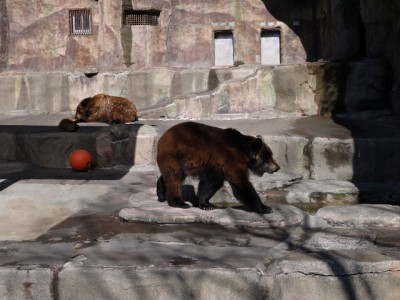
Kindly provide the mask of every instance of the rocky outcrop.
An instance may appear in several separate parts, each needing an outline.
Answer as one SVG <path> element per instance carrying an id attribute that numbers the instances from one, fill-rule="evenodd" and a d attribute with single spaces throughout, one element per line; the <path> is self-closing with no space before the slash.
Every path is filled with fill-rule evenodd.
<path id="1" fill-rule="evenodd" d="M 378 59 L 364 62 L 344 63 L 332 63 L 324 62 L 296 65 L 265 67 L 244 65 L 239 67 L 227 69 L 182 69 L 160 68 L 147 70 L 129 71 L 101 72 L 92 77 L 81 72 L 67 73 L 40 73 L 0 74 L 3 99 L 0 103 L 0 113 L 13 114 L 20 114 L 74 111 L 81 100 L 99 93 L 125 97 L 133 101 L 139 110 L 139 118 L 181 118 L 222 117 L 228 114 L 251 114 L 274 110 L 277 114 L 318 115 L 328 116 L 342 112 L 357 112 L 369 109 L 386 109 L 390 107 L 388 96 L 389 77 L 387 64 Z"/>
<path id="2" fill-rule="evenodd" d="M 359 3 L 361 3 L 361 14 L 364 26 L 365 26 L 366 42 L 366 53 L 368 56 L 381 57 L 388 61 L 391 67 L 393 78 L 393 82 L 390 91 L 392 105 L 398 114 L 400 113 L 400 58 L 398 51 L 400 44 L 400 31 L 398 15 L 400 14 L 400 6 L 398 1 L 387 1 L 384 3 L 377 0 L 368 1 L 364 0 Z"/>
<path id="3" fill-rule="evenodd" d="M 391 106 L 400 114 L 400 57 L 397 52 L 400 45 L 398 16 L 400 12 L 400 5 L 395 0 L 382 2 L 378 0 L 343 0 L 299 1 L 295 3 L 289 0 L 262 0 L 270 13 L 286 24 L 298 35 L 305 50 L 308 61 L 316 61 L 320 59 L 333 61 L 358 61 L 360 68 L 364 68 L 365 72 L 369 74 L 365 84 L 372 86 L 373 79 L 381 80 L 380 71 L 376 69 L 373 71 L 369 70 L 368 60 L 378 58 L 387 63 L 385 71 L 386 94 L 382 101 L 391 99 Z M 358 88 L 357 84 L 349 88 L 352 94 L 346 94 L 346 102 L 350 98 L 354 99 Z M 368 95 L 358 95 L 359 101 L 364 101 L 368 109 Z M 365 66 L 361 64 L 367 59 Z M 342 70 L 336 70 L 337 74 Z M 347 84 L 353 84 L 350 80 Z"/>

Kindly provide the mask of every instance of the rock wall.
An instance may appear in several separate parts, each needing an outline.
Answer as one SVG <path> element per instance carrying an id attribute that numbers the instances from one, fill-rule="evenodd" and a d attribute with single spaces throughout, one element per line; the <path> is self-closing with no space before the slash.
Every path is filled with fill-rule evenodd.
<path id="1" fill-rule="evenodd" d="M 364 58 L 385 58 L 391 61 L 395 73 L 400 62 L 396 50 L 399 43 L 399 29 L 397 17 L 400 11 L 400 4 L 393 0 L 382 2 L 375 0 L 306 0 L 302 1 L 280 0 L 226 0 L 216 1 L 208 0 L 200 2 L 191 0 L 143 0 L 139 1 L 125 0 L 114 1 L 72 0 L 67 2 L 60 0 L 35 0 L 27 2 L 22 0 L 2 0 L 0 4 L 0 70 L 45 71 L 58 71 L 91 68 L 127 68 L 134 69 L 150 67 L 209 67 L 214 65 L 213 33 L 223 30 L 232 30 L 234 37 L 234 57 L 236 64 L 260 64 L 260 34 L 262 29 L 275 29 L 281 31 L 281 48 L 282 64 L 304 63 L 305 61 L 330 60 L 356 60 Z M 68 9 L 91 8 L 93 31 L 92 35 L 85 36 L 69 35 Z M 159 26 L 136 26 L 124 25 L 122 16 L 125 10 L 150 10 L 160 10 Z"/>
<path id="2" fill-rule="evenodd" d="M 134 101 L 139 110 L 141 118 L 158 118 L 162 116 L 169 118 L 202 118 L 225 117 L 230 114 L 253 114 L 261 111 L 265 118 L 267 110 L 270 116 L 294 114 L 299 115 L 320 115 L 329 116 L 337 112 L 355 112 L 367 109 L 386 109 L 390 106 L 387 95 L 387 83 L 386 64 L 377 60 L 366 63 L 313 63 L 298 65 L 276 66 L 254 66 L 244 65 L 236 68 L 216 69 L 199 68 L 183 69 L 162 68 L 131 71 L 113 71 L 101 72 L 94 76 L 87 76 L 81 72 L 71 72 L 0 74 L 2 97 L 0 103 L 0 114 L 22 114 L 73 111 L 81 99 L 100 93 L 126 97 Z"/>
<path id="3" fill-rule="evenodd" d="M 365 27 L 366 43 L 366 55 L 372 57 L 381 57 L 388 61 L 391 68 L 393 78 L 392 85 L 390 90 L 392 106 L 396 110 L 397 114 L 400 114 L 400 57 L 399 53 L 400 41 L 400 21 L 398 16 L 400 15 L 400 2 L 395 0 L 391 1 L 367 0 L 361 0 L 361 15 L 363 23 Z"/>
<path id="4" fill-rule="evenodd" d="M 0 70 L 2 70 L 6 68 L 7 62 L 7 57 L 8 35 L 8 20 L 5 1 L 0 1 Z"/>
<path id="5" fill-rule="evenodd" d="M 98 31 L 99 16 L 98 11 L 98 2 L 86 0 L 82 1 L 75 0 L 69 1 L 70 8 L 80 8 L 84 7 L 92 10 L 93 30 L 94 35 L 86 36 L 74 36 L 69 34 L 69 17 L 68 10 L 65 6 L 65 1 L 59 0 L 21 1 L 11 1 L 5 0 L 9 26 L 7 54 L 8 59 L 7 64 L 7 69 L 12 70 L 37 71 L 47 71 L 62 70 L 67 66 L 74 68 L 93 65 L 96 65 L 98 60 L 97 41 L 96 34 Z"/>
<path id="6" fill-rule="evenodd" d="M 400 114 L 400 57 L 398 50 L 400 43 L 400 22 L 398 17 L 400 13 L 400 2 L 396 0 L 322 0 L 318 1 L 310 0 L 301 1 L 281 0 L 263 0 L 267 8 L 272 15 L 289 26 L 298 36 L 305 50 L 308 61 L 326 60 L 333 61 L 356 61 L 360 68 L 367 70 L 371 60 L 379 59 L 383 61 L 385 75 L 381 77 L 382 71 L 375 69 L 377 77 L 367 71 L 369 78 L 367 84 L 372 88 L 374 84 L 374 78 L 379 81 L 385 78 L 386 96 L 390 98 L 393 108 Z M 355 98 L 357 93 L 357 86 L 352 86 L 352 95 L 345 96 Z M 366 97 L 368 101 L 368 95 L 360 94 L 358 98 Z M 360 65 L 365 62 L 365 66 Z"/>
<path id="7" fill-rule="evenodd" d="M 393 107 L 400 114 L 400 55 L 397 54 L 400 42 L 399 25 L 400 4 L 394 0 L 379 1 L 375 0 L 306 0 L 302 1 L 280 0 L 225 0 L 217 1 L 207 0 L 199 2 L 192 0 L 122 0 L 116 1 L 72 0 L 67 2 L 60 0 L 1 0 L 0 5 L 0 72 L 63 72 L 72 73 L 79 70 L 89 75 L 115 69 L 119 72 L 161 68 L 170 68 L 173 73 L 175 68 L 211 68 L 214 64 L 214 32 L 228 30 L 233 32 L 235 65 L 248 64 L 260 65 L 260 34 L 263 29 L 279 30 L 281 34 L 281 64 L 301 64 L 320 60 L 356 62 L 360 71 L 354 73 L 365 77 L 364 87 L 359 80 L 351 80 L 346 70 L 330 68 L 325 83 L 320 82 L 321 87 L 331 87 L 329 79 L 333 74 L 337 82 L 346 82 L 346 90 L 340 95 L 352 110 L 379 107 L 369 101 L 371 94 L 359 94 L 359 90 L 372 91 L 375 84 L 387 90 L 377 92 L 384 103 L 389 97 Z M 92 34 L 87 36 L 69 35 L 69 9 L 90 8 L 92 17 Z M 137 26 L 123 25 L 124 10 L 151 10 L 160 11 L 159 26 Z M 131 81 L 132 89 L 147 87 L 150 83 Z M 330 102 L 329 90 L 321 91 L 322 102 Z M 379 58 L 383 63 L 372 72 L 368 67 Z M 172 85 L 177 91 L 172 90 L 172 94 L 179 95 L 179 85 Z M 218 81 L 208 80 L 208 84 L 216 88 Z M 9 107 L 7 102 L 0 105 Z"/>
<path id="8" fill-rule="evenodd" d="M 28 2 L 20 0 L 2 0 L 0 8 L 0 22 L 6 26 L 2 26 L 0 33 L 3 48 L 0 53 L 0 71 L 66 71 L 91 68 L 104 69 L 117 68 L 140 69 L 152 67 L 210 67 L 214 65 L 214 32 L 227 30 L 232 31 L 234 38 L 234 64 L 260 64 L 260 37 L 262 29 L 280 30 L 282 43 L 281 52 L 281 59 L 284 64 L 305 62 L 305 52 L 299 39 L 291 28 L 271 15 L 262 0 L 238 0 L 205 1 L 181 0 L 176 1 L 166 0 L 144 0 L 140 1 L 124 0 L 114 1 L 72 0 L 67 2 L 60 0 L 33 0 Z M 69 9 L 87 8 L 91 10 L 92 22 L 92 34 L 83 36 L 69 34 Z M 126 10 L 155 10 L 160 12 L 158 26 L 133 26 L 124 24 L 123 15 Z"/>

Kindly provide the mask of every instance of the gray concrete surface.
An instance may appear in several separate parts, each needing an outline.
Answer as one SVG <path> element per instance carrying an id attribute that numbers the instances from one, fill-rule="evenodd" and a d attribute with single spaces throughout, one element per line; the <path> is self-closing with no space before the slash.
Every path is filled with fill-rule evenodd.
<path id="1" fill-rule="evenodd" d="M 399 183 L 382 180 L 396 174 L 395 143 L 398 133 L 392 126 L 364 121 L 346 127 L 330 121 L 312 118 L 280 119 L 273 120 L 248 119 L 229 122 L 222 120 L 202 120 L 207 123 L 222 127 L 234 126 L 248 134 L 261 134 L 272 146 L 283 169 L 276 174 L 250 178 L 263 200 L 274 209 L 270 215 L 259 215 L 246 212 L 232 196 L 229 186 L 225 186 L 211 201 L 220 208 L 205 212 L 197 208 L 176 209 L 156 200 L 155 187 L 158 172 L 154 165 L 154 146 L 159 135 L 178 120 L 149 120 L 130 125 L 143 147 L 131 147 L 115 137 L 120 135 L 103 124 L 85 124 L 72 138 L 80 142 L 86 138 L 102 145 L 104 153 L 114 153 L 116 158 L 107 168 L 95 168 L 88 172 L 74 172 L 64 164 L 62 168 L 45 168 L 32 164 L 33 151 L 0 161 L 0 299 L 336 299 L 398 299 L 400 295 L 400 240 L 399 205 L 400 192 Z M 8 155 L 31 143 L 33 136 L 53 145 L 62 144 L 66 136 L 55 128 L 62 115 L 0 116 L 1 155 Z M 365 176 L 366 167 L 352 168 L 354 173 L 366 182 L 337 180 L 342 168 L 354 167 L 347 154 L 349 140 L 356 144 L 357 139 L 365 141 L 365 150 L 382 158 L 374 160 L 366 154 L 370 170 Z M 126 165 L 121 158 L 127 149 L 140 153 L 142 164 Z M 323 146 L 337 140 L 329 153 L 310 161 L 311 153 L 324 153 Z M 37 152 L 43 161 L 51 161 L 50 156 L 57 145 Z M 323 174 L 317 179 L 311 177 L 319 160 L 328 165 L 314 174 Z M 325 139 L 318 152 L 311 152 L 318 138 Z M 190 197 L 191 185 L 197 185 L 194 179 L 185 182 Z M 327 175 L 334 174 L 331 179 L 324 179 Z M 62 154 L 64 161 L 68 151 Z"/>
<path id="2" fill-rule="evenodd" d="M 230 207 L 208 211 L 192 208 L 184 210 L 171 208 L 155 199 L 155 183 L 158 172 L 151 166 L 123 166 L 80 173 L 67 169 L 53 169 L 39 168 L 28 164 L 2 161 L 0 174 L 3 179 L 0 194 L 1 213 L 0 224 L 0 299 L 266 299 L 395 299 L 399 298 L 400 258 L 399 251 L 400 245 L 399 206 L 377 205 L 326 206 L 313 214 L 289 205 L 272 204 L 274 213 L 262 216 L 244 211 L 231 203 Z M 289 183 L 281 178 L 279 186 Z"/>
<path id="3" fill-rule="evenodd" d="M 400 160 L 397 155 L 400 150 L 400 132 L 397 126 L 371 120 L 350 120 L 343 118 L 335 120 L 317 117 L 286 117 L 270 119 L 265 119 L 259 118 L 231 120 L 200 120 L 204 123 L 224 128 L 233 126 L 245 134 L 263 136 L 273 151 L 276 158 L 282 169 L 300 175 L 305 179 L 368 182 L 378 182 L 397 181 L 400 176 Z M 42 167 L 55 168 L 69 168 L 68 157 L 75 148 L 85 148 L 93 153 L 96 167 L 111 167 L 123 164 L 154 164 L 156 142 L 158 138 L 166 129 L 183 120 L 142 120 L 136 123 L 126 125 L 126 136 L 114 135 L 113 126 L 97 123 L 83 124 L 77 132 L 64 132 L 56 127 L 65 114 L 42 114 L 31 116 L 0 116 L 0 143 L 4 146 L 0 147 L 0 159 L 26 161 Z"/>

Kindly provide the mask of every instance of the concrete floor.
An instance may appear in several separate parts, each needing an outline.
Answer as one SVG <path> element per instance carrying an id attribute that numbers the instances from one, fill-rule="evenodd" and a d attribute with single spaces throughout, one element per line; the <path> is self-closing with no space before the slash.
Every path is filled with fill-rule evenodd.
<path id="1" fill-rule="evenodd" d="M 259 216 L 236 208 L 223 208 L 208 212 L 193 208 L 187 210 L 170 208 L 166 203 L 159 203 L 154 196 L 157 171 L 153 166 L 117 167 L 80 172 L 64 169 L 40 168 L 27 163 L 2 160 L 0 166 L 0 299 L 277 299 L 400 299 L 400 207 L 396 205 L 333 205 L 324 207 L 315 212 L 308 212 L 287 204 L 272 204 L 273 213 Z M 235 121 L 248 135 L 254 132 L 288 134 L 293 131 L 305 136 L 311 133 L 322 136 L 347 137 L 356 134 L 361 138 L 366 132 L 355 125 L 351 131 L 328 120 L 322 123 L 307 117 L 307 119 L 281 119 L 275 122 Z M 62 115 L 44 115 L 34 118 L 25 116 L 0 118 L 1 131 L 12 124 L 16 130 L 32 130 L 31 126 L 56 126 Z M 372 130 L 368 134 L 397 136 L 397 131 L 391 127 L 390 131 Z M 161 126 L 165 121 L 149 121 L 143 123 Z M 211 120 L 211 124 L 225 126 L 225 121 Z M 95 127 L 102 124 L 90 124 Z"/>

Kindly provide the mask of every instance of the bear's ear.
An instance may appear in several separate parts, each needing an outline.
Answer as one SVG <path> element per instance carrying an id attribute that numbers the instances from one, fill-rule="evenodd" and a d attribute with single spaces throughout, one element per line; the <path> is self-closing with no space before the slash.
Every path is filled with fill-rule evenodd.
<path id="1" fill-rule="evenodd" d="M 83 108 L 86 108 L 92 99 L 92 97 L 89 97 L 84 99 L 80 102 L 80 106 Z"/>
<path id="2" fill-rule="evenodd" d="M 258 137 L 254 139 L 251 144 L 251 149 L 253 152 L 254 153 L 258 153 L 262 148 L 264 143 L 261 137 L 260 136 L 256 136 Z"/>

